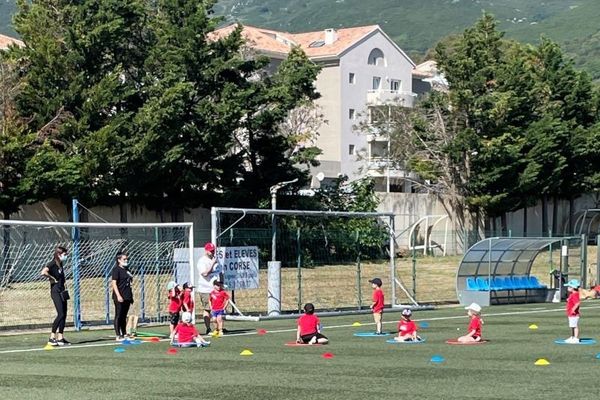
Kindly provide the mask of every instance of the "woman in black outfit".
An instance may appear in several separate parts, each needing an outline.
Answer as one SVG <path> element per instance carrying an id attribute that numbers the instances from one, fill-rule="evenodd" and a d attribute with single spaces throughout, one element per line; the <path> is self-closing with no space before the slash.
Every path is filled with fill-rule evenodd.
<path id="1" fill-rule="evenodd" d="M 127 316 L 130 306 L 133 302 L 133 295 L 131 285 L 134 276 L 127 270 L 128 262 L 128 256 L 123 253 L 119 253 L 116 258 L 116 265 L 112 271 L 112 282 L 113 296 L 112 296 L 115 307 L 114 328 L 117 341 L 123 341 L 127 333 L 126 329 L 127 321 Z"/>
<path id="2" fill-rule="evenodd" d="M 53 260 L 42 269 L 41 274 L 49 279 L 50 283 L 50 290 L 51 298 L 57 311 L 57 315 L 53 323 L 50 339 L 48 341 L 48 345 L 55 346 L 71 345 L 63 336 L 66 320 L 68 295 L 65 289 L 65 278 L 63 265 L 67 258 L 67 249 L 59 246 L 55 250 Z"/>

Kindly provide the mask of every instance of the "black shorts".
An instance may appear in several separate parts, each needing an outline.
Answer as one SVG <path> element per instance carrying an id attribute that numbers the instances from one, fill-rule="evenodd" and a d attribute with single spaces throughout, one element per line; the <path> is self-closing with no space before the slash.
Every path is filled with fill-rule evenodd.
<path id="1" fill-rule="evenodd" d="M 176 313 L 169 312 L 169 320 L 171 325 L 177 325 L 179 321 L 180 317 L 180 315 L 178 312 Z"/>
<path id="2" fill-rule="evenodd" d="M 308 344 L 312 338 L 316 336 L 318 340 L 319 339 L 327 339 L 323 334 L 315 332 L 315 333 L 310 334 L 306 335 L 303 335 L 300 337 L 302 342 L 306 344 Z"/>

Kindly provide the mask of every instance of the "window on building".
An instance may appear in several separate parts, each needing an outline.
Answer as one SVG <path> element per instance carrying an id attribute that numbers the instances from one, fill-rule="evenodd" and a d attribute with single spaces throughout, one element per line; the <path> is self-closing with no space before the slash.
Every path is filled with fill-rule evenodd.
<path id="1" fill-rule="evenodd" d="M 349 119 L 354 120 L 356 116 L 355 110 L 353 109 L 349 109 Z"/>
<path id="2" fill-rule="evenodd" d="M 348 154 L 351 155 L 355 155 L 355 145 L 351 144 L 350 143 L 349 148 Z"/>
<path id="3" fill-rule="evenodd" d="M 309 44 L 309 48 L 316 48 L 323 47 L 325 45 L 325 41 L 321 40 L 316 40 L 318 41 L 314 41 Z"/>
<path id="4" fill-rule="evenodd" d="M 378 66 L 385 66 L 385 61 L 384 54 L 380 49 L 376 48 L 370 52 L 368 59 L 368 63 L 369 65 Z"/>
<path id="5" fill-rule="evenodd" d="M 374 76 L 373 78 L 372 85 L 372 89 L 375 90 L 379 90 L 381 87 L 381 77 Z"/>
<path id="6" fill-rule="evenodd" d="M 393 91 L 399 92 L 401 89 L 401 81 L 399 80 L 391 80 L 390 83 L 390 90 Z"/>
<path id="7" fill-rule="evenodd" d="M 355 74 L 353 73 L 349 73 L 349 84 L 355 84 Z"/>

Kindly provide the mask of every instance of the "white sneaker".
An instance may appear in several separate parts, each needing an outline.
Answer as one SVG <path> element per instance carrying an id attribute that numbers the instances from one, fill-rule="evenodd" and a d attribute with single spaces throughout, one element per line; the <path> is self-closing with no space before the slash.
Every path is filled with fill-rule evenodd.
<path id="1" fill-rule="evenodd" d="M 569 337 L 571 338 L 565 339 L 565 343 L 571 344 L 575 344 L 579 343 L 579 339 L 574 337 Z"/>

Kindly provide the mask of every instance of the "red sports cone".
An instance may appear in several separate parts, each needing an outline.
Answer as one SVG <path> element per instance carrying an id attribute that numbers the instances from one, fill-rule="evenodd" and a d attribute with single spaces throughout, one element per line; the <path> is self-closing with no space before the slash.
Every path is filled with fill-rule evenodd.
<path id="1" fill-rule="evenodd" d="M 267 334 L 267 330 L 263 329 L 258 329 L 257 332 L 258 335 L 263 335 Z"/>
<path id="2" fill-rule="evenodd" d="M 325 353 L 321 356 L 326 359 L 330 359 L 334 357 L 335 356 L 331 353 L 327 352 L 328 353 Z"/>

